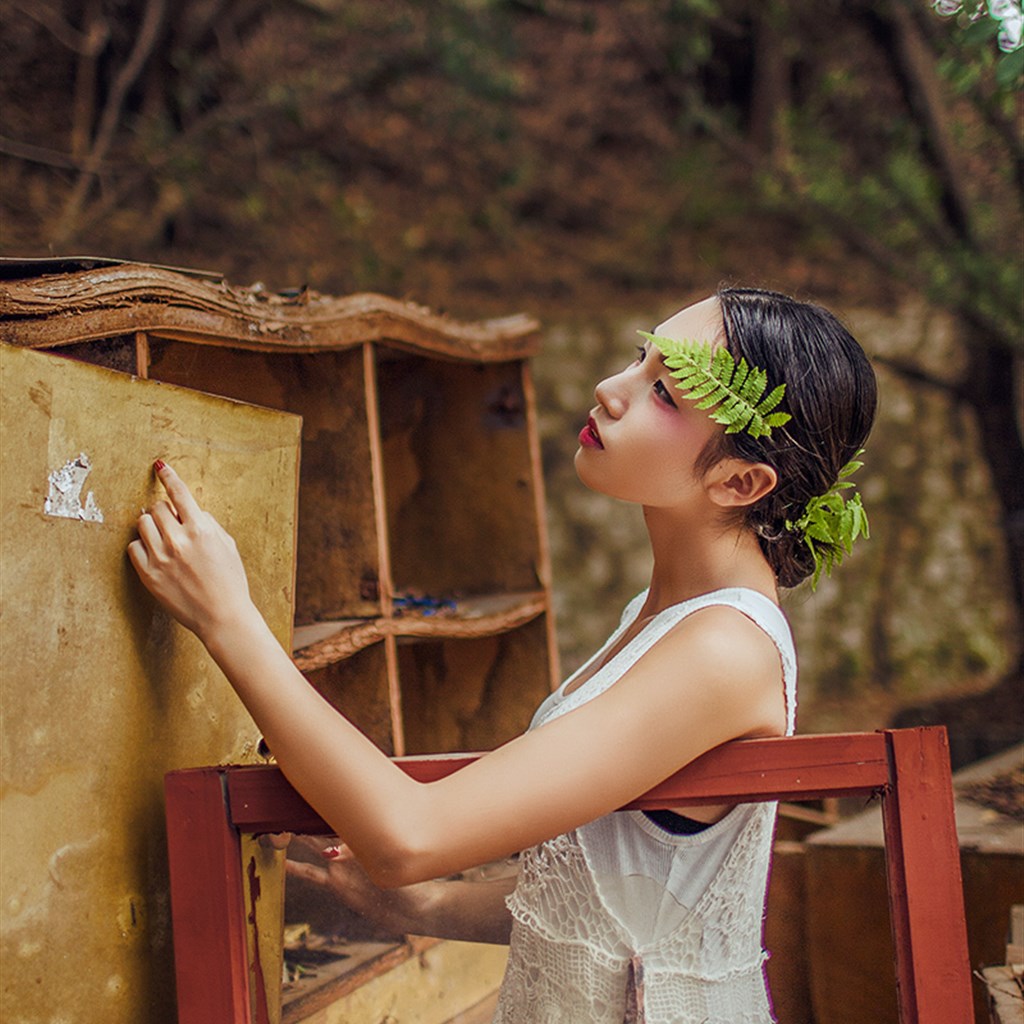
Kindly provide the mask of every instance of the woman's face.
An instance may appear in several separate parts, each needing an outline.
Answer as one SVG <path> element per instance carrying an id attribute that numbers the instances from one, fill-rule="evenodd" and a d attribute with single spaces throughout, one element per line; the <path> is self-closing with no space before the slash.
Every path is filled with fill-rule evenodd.
<path id="1" fill-rule="evenodd" d="M 701 489 L 694 470 L 695 460 L 707 443 L 721 428 L 680 394 L 658 349 L 649 343 L 639 349 L 637 358 L 625 369 L 599 383 L 594 391 L 597 404 L 580 435 L 580 445 L 575 458 L 577 474 L 586 486 L 610 496 L 651 507 L 670 507 L 684 503 Z M 656 328 L 653 333 L 670 338 L 715 343 L 723 336 L 721 314 L 717 298 L 712 297 L 681 310 Z"/>

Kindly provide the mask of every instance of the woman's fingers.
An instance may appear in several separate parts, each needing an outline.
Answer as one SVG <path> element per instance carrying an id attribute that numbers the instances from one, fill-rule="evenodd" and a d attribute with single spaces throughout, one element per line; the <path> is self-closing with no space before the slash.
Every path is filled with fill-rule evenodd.
<path id="1" fill-rule="evenodd" d="M 330 876 L 326 868 L 304 862 L 288 859 L 285 865 L 287 877 L 299 879 L 325 888 L 330 886 Z"/>
<path id="2" fill-rule="evenodd" d="M 148 514 L 163 540 L 173 547 L 175 534 L 182 528 L 182 524 L 177 515 L 166 501 L 161 500 L 154 503 Z"/>
<path id="3" fill-rule="evenodd" d="M 158 476 L 173 504 L 182 523 L 187 523 L 199 517 L 201 510 L 187 486 L 172 468 L 161 460 L 157 460 L 154 467 Z"/>
<path id="4" fill-rule="evenodd" d="M 162 548 L 162 539 L 160 531 L 153 517 L 147 510 L 140 515 L 137 525 L 139 540 L 149 554 L 156 553 Z"/>
<path id="5" fill-rule="evenodd" d="M 134 540 L 128 544 L 128 554 L 130 560 L 138 573 L 144 574 L 148 571 L 149 561 L 149 556 L 146 545 L 140 540 Z"/>
<path id="6" fill-rule="evenodd" d="M 235 542 L 210 514 L 202 510 L 185 484 L 169 466 L 158 464 L 156 470 L 170 500 L 157 500 L 138 520 L 138 541 L 129 545 L 129 556 L 145 586 L 167 612 L 203 639 L 226 623 L 237 624 L 239 615 L 258 615 L 251 602 L 245 571 Z"/>
<path id="7" fill-rule="evenodd" d="M 354 859 L 348 846 L 339 842 L 336 837 L 326 837 L 303 835 L 295 835 L 292 841 L 295 845 L 317 854 L 328 860 L 347 859 Z"/>

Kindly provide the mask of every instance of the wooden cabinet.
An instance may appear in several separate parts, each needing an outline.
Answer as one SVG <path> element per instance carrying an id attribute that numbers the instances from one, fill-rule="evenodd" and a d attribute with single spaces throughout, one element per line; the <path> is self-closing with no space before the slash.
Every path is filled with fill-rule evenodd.
<path id="1" fill-rule="evenodd" d="M 528 359 L 539 343 L 537 325 L 525 316 L 468 324 L 378 295 L 325 298 L 312 293 L 270 294 L 260 287 L 236 288 L 208 275 L 109 261 L 0 261 L 0 340 L 11 345 L 46 350 L 121 372 L 301 416 L 292 636 L 293 659 L 314 686 L 389 755 L 489 749 L 520 733 L 558 678 L 535 409 Z M 346 992 L 393 978 L 392 988 L 418 984 L 401 965 L 428 956 L 424 940 L 346 945 L 345 962 L 321 972 L 320 990 L 285 1004 L 284 1020 L 298 1020 Z M 481 946 L 467 972 L 478 987 L 496 984 L 502 965 L 494 950 Z M 303 893 L 288 886 L 288 920 L 309 921 L 314 913 Z M 266 523 L 266 543 L 281 545 L 280 524 Z M 444 943 L 428 955 L 447 963 Z M 458 1007 L 458 984 L 451 991 L 449 1007 Z"/>
<path id="2" fill-rule="evenodd" d="M 537 324 L 523 316 L 466 324 L 377 294 L 326 299 L 308 291 L 278 295 L 259 287 L 235 288 L 210 276 L 133 264 L 0 261 L 0 338 L 10 344 L 39 348 L 196 390 L 302 416 L 293 657 L 314 685 L 389 754 L 489 748 L 520 732 L 557 677 L 534 401 L 527 359 L 538 347 Z"/>

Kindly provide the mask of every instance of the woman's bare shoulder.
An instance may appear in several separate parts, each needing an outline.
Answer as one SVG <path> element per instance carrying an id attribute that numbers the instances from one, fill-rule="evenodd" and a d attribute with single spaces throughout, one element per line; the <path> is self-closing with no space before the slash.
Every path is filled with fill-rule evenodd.
<path id="1" fill-rule="evenodd" d="M 710 699 L 720 706 L 737 712 L 735 735 L 772 734 L 785 731 L 785 703 L 782 659 L 775 640 L 760 626 L 740 610 L 730 605 L 710 605 L 689 614 L 665 634 L 636 664 L 637 683 L 662 690 L 667 698 Z"/>

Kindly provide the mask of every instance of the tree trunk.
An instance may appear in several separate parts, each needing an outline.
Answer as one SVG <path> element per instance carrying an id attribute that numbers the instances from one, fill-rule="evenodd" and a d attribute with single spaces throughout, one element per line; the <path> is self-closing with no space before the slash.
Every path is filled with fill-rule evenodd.
<path id="1" fill-rule="evenodd" d="M 983 454 L 989 466 L 1002 517 L 1001 522 L 1009 559 L 1008 576 L 1019 614 L 1024 615 L 1024 446 L 1021 441 L 1014 363 L 1020 360 L 994 338 L 976 336 L 971 339 L 971 356 L 968 374 L 962 390 L 977 417 Z"/>
<path id="2" fill-rule="evenodd" d="M 788 155 L 789 145 L 786 117 L 791 103 L 790 86 L 790 62 L 786 47 L 785 25 L 779 26 L 783 15 L 771 5 L 765 5 L 755 15 L 753 38 L 754 48 L 750 105 L 750 140 L 759 150 L 777 161 L 785 160 Z"/>

